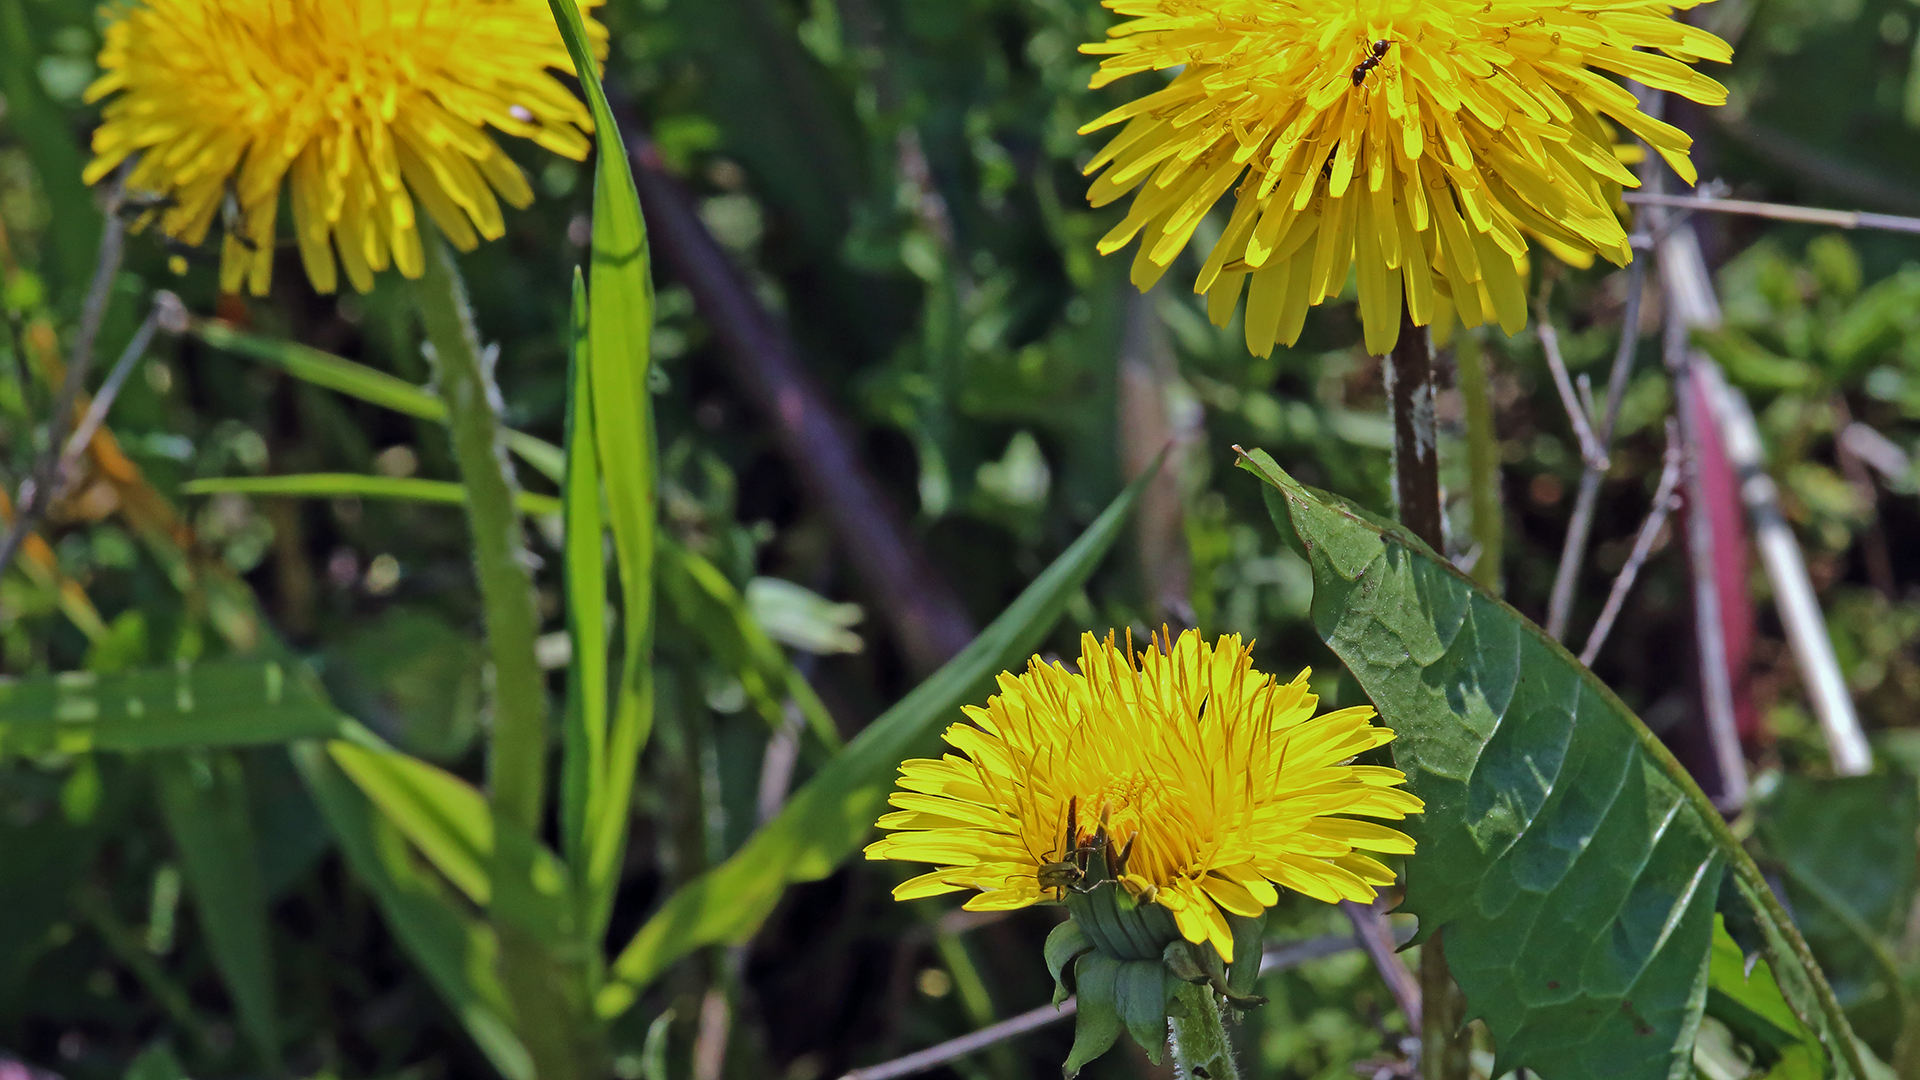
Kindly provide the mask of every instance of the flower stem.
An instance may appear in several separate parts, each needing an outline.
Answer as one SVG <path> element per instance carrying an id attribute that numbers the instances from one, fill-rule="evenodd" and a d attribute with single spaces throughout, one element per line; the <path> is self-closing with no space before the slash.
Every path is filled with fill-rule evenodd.
<path id="1" fill-rule="evenodd" d="M 1171 1044 L 1174 1064 L 1180 1077 L 1201 1080 L 1240 1080 L 1217 997 L 1210 987 L 1203 984 L 1182 983 L 1174 999 L 1182 1006 L 1172 1018 Z"/>
<path id="2" fill-rule="evenodd" d="M 483 356 L 463 284 L 446 243 L 436 234 L 425 239 L 425 272 L 415 290 L 428 340 L 435 382 L 448 407 L 451 442 L 467 495 L 467 508 L 493 675 L 493 727 L 487 772 L 496 816 L 531 835 L 538 834 L 545 774 L 544 681 L 533 650 L 538 624 L 529 564 L 516 503 L 517 484 L 506 457 L 499 414 L 500 398 L 488 361 Z"/>

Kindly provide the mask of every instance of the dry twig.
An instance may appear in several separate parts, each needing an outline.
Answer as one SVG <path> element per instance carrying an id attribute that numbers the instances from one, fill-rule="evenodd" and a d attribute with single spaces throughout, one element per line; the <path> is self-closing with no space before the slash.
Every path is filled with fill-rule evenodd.
<path id="1" fill-rule="evenodd" d="M 1591 666 L 1608 637 L 1640 570 L 1644 565 L 1663 527 L 1671 514 L 1680 504 L 1676 491 L 1684 470 L 1683 448 L 1675 422 L 1669 418 L 1664 466 L 1649 514 L 1638 534 L 1630 554 L 1615 580 L 1605 605 L 1580 656 L 1582 665 Z"/>

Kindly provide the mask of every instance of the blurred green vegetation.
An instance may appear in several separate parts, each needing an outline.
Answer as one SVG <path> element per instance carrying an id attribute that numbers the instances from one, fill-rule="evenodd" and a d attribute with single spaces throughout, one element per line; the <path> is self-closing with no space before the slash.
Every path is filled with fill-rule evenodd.
<path id="1" fill-rule="evenodd" d="M 1389 432 L 1379 362 L 1364 355 L 1350 304 L 1316 309 L 1298 346 L 1257 360 L 1183 288 L 1197 262 L 1143 297 L 1091 247 L 1120 211 L 1088 211 L 1079 168 L 1095 147 L 1074 130 L 1134 91 L 1084 89 L 1108 13 L 1085 0 L 611 0 L 608 87 L 695 196 L 701 218 L 787 329 L 974 622 L 984 626 L 1066 548 L 1170 437 L 1175 494 L 1147 509 L 1041 648 L 1065 654 L 1082 628 L 1179 626 L 1254 634 L 1265 670 L 1307 667 L 1330 705 L 1363 700 L 1309 625 L 1310 571 L 1272 530 L 1256 484 L 1232 470 L 1229 446 L 1263 447 L 1300 480 L 1389 511 Z M 387 742 L 476 782 L 483 776 L 486 671 L 467 530 L 457 508 L 421 502 L 181 494 L 190 480 L 320 473 L 458 480 L 445 430 L 189 337 L 162 337 L 115 400 L 111 443 L 0 583 L 0 670 L 15 675 L 132 668 L 280 652 L 311 663 L 334 703 Z M 486 1076 L 492 1067 L 389 927 L 281 748 L 134 757 L 58 749 L 0 763 L 0 1052 L 76 1078 L 256 1076 L 277 1055 L 295 1076 Z M 1753 401 L 1850 684 L 1890 763 L 1867 796 L 1818 775 L 1826 756 L 1767 604 L 1752 682 L 1769 724 L 1753 751 L 1767 798 L 1748 821 L 1865 1039 L 1892 1057 L 1920 954 L 1914 928 L 1912 791 L 1920 680 L 1920 248 L 1915 238 L 1700 216 L 1729 325 L 1703 342 Z M 672 890 L 738 851 L 757 825 L 785 674 L 766 650 L 789 655 L 842 737 L 851 738 L 914 686 L 915 675 L 797 472 L 723 362 L 690 292 L 661 270 L 652 337 L 662 533 L 725 576 L 717 593 L 661 590 L 656 733 L 642 762 L 607 945 L 617 951 Z M 617 1076 L 697 1076 L 700 1032 L 720 1031 L 722 1076 L 819 1080 L 963 1033 L 1048 1000 L 1042 913 L 968 926 L 949 910 L 893 903 L 894 867 L 857 861 L 789 893 L 747 948 L 709 947 L 673 966 L 609 1032 Z M 1698 137 L 1701 171 L 1743 197 L 1920 213 L 1920 10 L 1904 0 L 1720 0 L 1697 14 L 1736 46 L 1728 111 L 1675 117 Z M 11 492 L 31 468 L 93 263 L 102 217 L 78 175 L 95 113 L 83 104 L 104 13 L 86 0 L 0 0 L 0 477 Z M 515 430 L 564 443 L 572 269 L 587 262 L 592 169 L 510 144 L 541 197 L 461 266 Z M 316 297 L 286 251 L 270 298 L 219 297 L 211 249 L 174 278 L 161 243 L 137 237 L 114 288 L 99 355 L 117 355 L 159 288 L 264 337 L 307 344 L 422 385 L 429 377 L 408 285 L 390 274 L 367 296 Z M 1485 339 L 1505 503 L 1504 594 L 1530 617 L 1543 612 L 1581 463 L 1534 334 Z M 1390 1072 L 1404 1020 L 1363 954 L 1348 951 L 1269 976 L 1236 1035 L 1260 1076 L 1304 1078 Z M 1688 723 L 1691 621 L 1680 544 L 1662 540 L 1595 670 L 1650 723 Z M 1659 473 L 1668 390 L 1653 292 L 1574 625 L 1583 637 L 1630 548 Z M 1610 266 L 1575 272 L 1541 257 L 1570 368 L 1601 383 L 1618 334 L 1625 282 Z M 183 882 L 209 850 L 257 850 L 230 900 L 266 914 L 250 956 L 219 946 Z M 965 1077 L 1051 1076 L 1071 1037 L 1062 1024 L 951 1068 Z M 1470 546 L 1463 407 L 1449 380 L 1437 403 L 1455 555 Z M 1338 912 L 1294 898 L 1268 921 L 1275 940 L 1345 932 Z M 561 581 L 543 573 L 538 598 L 547 666 L 565 666 Z M 702 597 L 727 597 L 770 637 L 717 640 Z M 1113 1053 L 1088 1076 L 1153 1075 L 1145 1061 Z M 796 752 L 802 782 L 822 767 L 828 741 L 809 736 Z M 559 532 L 535 522 L 535 555 L 560 563 Z M 556 496 L 553 480 L 521 468 L 528 490 Z M 1846 890 L 1836 910 L 1806 880 Z"/>

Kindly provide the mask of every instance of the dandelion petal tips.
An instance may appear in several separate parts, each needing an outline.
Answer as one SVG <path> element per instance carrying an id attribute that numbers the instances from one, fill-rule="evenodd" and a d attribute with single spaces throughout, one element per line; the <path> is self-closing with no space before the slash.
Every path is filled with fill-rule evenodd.
<path id="1" fill-rule="evenodd" d="M 1689 184 L 1696 180 L 1686 133 L 1640 112 L 1635 97 L 1610 74 L 1713 106 L 1726 102 L 1725 87 L 1687 65 L 1732 57 L 1725 41 L 1670 17 L 1699 0 L 1102 0 L 1125 19 L 1082 52 L 1103 56 L 1094 87 L 1142 72 L 1180 69 L 1169 83 L 1087 125 L 1084 132 L 1125 125 L 1090 162 L 1092 204 L 1105 205 L 1133 192 L 1128 214 L 1099 245 L 1108 253 L 1139 239 L 1131 277 L 1143 291 L 1159 279 L 1217 201 L 1232 192 L 1234 212 L 1196 280 L 1214 322 L 1224 326 L 1244 295 L 1246 344 L 1258 356 L 1298 339 L 1308 308 L 1342 291 L 1353 270 L 1368 350 L 1384 355 L 1398 339 L 1403 305 L 1415 324 L 1497 322 L 1510 334 L 1525 326 L 1528 240 L 1578 266 L 1598 255 L 1623 266 L 1633 254 L 1615 208 L 1619 191 L 1638 184 L 1623 163 L 1639 150 L 1615 145 L 1622 130 L 1652 146 Z"/>
<path id="2" fill-rule="evenodd" d="M 1212 944 L 1224 960 L 1232 958 L 1232 934 L 1224 914 L 1257 915 L 1287 888 L 1324 901 L 1368 900 L 1395 875 L 1369 854 L 1409 854 L 1414 842 L 1396 829 L 1358 818 L 1400 819 L 1422 808 L 1392 768 L 1351 764 L 1351 758 L 1393 739 L 1364 706 L 1314 716 L 1317 700 L 1307 689 L 1306 672 L 1286 684 L 1253 669 L 1249 648 L 1234 634 L 1211 644 L 1192 631 L 1157 637 L 1146 651 L 1085 634 L 1076 670 L 1034 659 L 1023 674 L 1001 676 L 998 694 L 945 732 L 954 754 L 905 762 L 882 827 L 893 832 L 865 849 L 867 857 L 936 864 L 894 890 L 900 900 L 977 889 L 965 906 L 975 910 L 1011 909 L 1062 896 L 1074 884 L 1073 855 L 1100 836 L 1114 862 L 1125 864 L 1116 886 L 1165 909 L 1186 941 Z"/>
<path id="3" fill-rule="evenodd" d="M 589 149 L 590 114 L 553 74 L 573 67 L 545 0 L 141 0 L 118 9 L 99 58 L 103 74 L 87 91 L 88 101 L 107 101 L 84 178 L 93 184 L 133 158 L 126 190 L 149 204 L 135 228 L 154 220 L 169 239 L 190 247 L 203 243 L 217 218 L 223 223 L 221 289 L 265 295 L 270 283 L 281 188 L 289 187 L 294 238 L 307 274 L 319 292 L 334 292 L 341 268 L 356 290 L 369 291 L 375 273 L 392 266 L 415 278 L 424 268 L 415 199 L 449 240 L 464 251 L 505 233 L 499 199 L 519 207 L 530 203 L 533 190 L 486 129 L 492 128 L 579 160 Z M 602 52 L 607 32 L 590 19 L 589 32 Z"/>

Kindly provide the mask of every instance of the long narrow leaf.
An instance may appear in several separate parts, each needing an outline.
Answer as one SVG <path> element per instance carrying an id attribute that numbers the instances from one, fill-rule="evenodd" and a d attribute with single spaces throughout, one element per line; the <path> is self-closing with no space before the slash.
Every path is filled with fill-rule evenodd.
<path id="1" fill-rule="evenodd" d="M 583 17 L 573 0 L 548 0 L 588 98 L 593 118 L 596 153 L 588 329 L 595 436 L 620 577 L 622 599 L 623 663 L 608 744 L 604 807 L 591 823 L 595 833 L 583 870 L 596 932 L 604 926 L 627 836 L 627 803 L 640 753 L 650 733 L 654 711 L 651 661 L 654 614 L 654 566 L 657 519 L 657 451 L 649 380 L 653 297 L 646 227 L 627 155 L 598 74 Z"/>
<path id="2" fill-rule="evenodd" d="M 165 820 L 178 850 L 200 928 L 238 1014 L 241 1026 L 268 1073 L 281 1072 L 276 984 L 270 945 L 267 900 L 259 872 L 259 852 L 250 821 L 241 762 L 230 752 L 167 755 L 155 762 L 155 777 Z"/>
<path id="3" fill-rule="evenodd" d="M 72 673 L 0 680 L 0 757 L 60 752 L 157 750 L 258 745 L 338 734 L 340 715 L 297 674 L 278 662 L 220 661 L 161 669 L 146 669 L 111 675 Z"/>
<path id="4" fill-rule="evenodd" d="M 592 406 L 586 290 L 578 269 L 573 280 L 572 329 L 566 438 L 564 570 L 568 627 L 572 647 L 565 722 L 561 812 L 564 853 L 580 887 L 587 891 L 589 904 L 604 905 L 610 901 L 611 889 L 595 888 L 581 873 L 589 864 L 597 822 L 606 814 L 608 682 L 607 582 L 600 484 Z M 593 912 L 589 920 L 598 926 L 605 914 Z"/>
<path id="5" fill-rule="evenodd" d="M 1241 462 L 1271 486 L 1265 495 L 1277 528 L 1312 564 L 1315 628 L 1353 674 L 1397 736 L 1393 756 L 1426 809 L 1407 823 L 1419 849 L 1409 860 L 1405 909 L 1420 917 L 1422 935 L 1443 931 L 1452 972 L 1497 1039 L 1496 1075 L 1521 1067 L 1563 1080 L 1661 1080 L 1689 1072 L 1693 1042 L 1706 1000 L 1715 908 L 1727 872 L 1771 942 L 1774 971 L 1804 978 L 1840 1072 L 1860 1077 L 1858 1050 L 1843 1016 L 1749 856 L 1679 763 L 1611 691 L 1546 634 L 1402 530 L 1309 492 L 1258 451 Z"/>
<path id="6" fill-rule="evenodd" d="M 354 874 L 374 895 L 392 931 L 497 1070 L 508 1080 L 535 1080 L 531 1057 L 509 1024 L 505 996 L 496 975 L 497 939 L 490 927 L 466 914 L 454 898 L 418 865 L 401 832 L 381 815 L 332 761 L 319 742 L 302 742 L 291 748 L 293 760 L 340 843 Z"/>
<path id="7" fill-rule="evenodd" d="M 731 858 L 674 893 L 622 951 L 596 1004 L 602 1016 L 618 1016 L 674 960 L 706 944 L 742 941 L 757 929 L 789 883 L 823 878 L 848 857 L 873 827 L 899 763 L 914 750 L 928 748 L 937 727 L 989 687 L 994 676 L 1032 653 L 1100 562 L 1122 529 L 1143 488 L 1158 472 L 1157 464 L 1138 479 L 966 649 L 870 725 L 798 791 L 775 818 L 757 832 Z"/>
<path id="8" fill-rule="evenodd" d="M 428 502 L 460 506 L 466 499 L 465 488 L 456 482 L 343 473 L 317 473 L 250 477 L 206 478 L 185 483 L 180 488 L 185 495 L 205 495 L 226 493 L 298 497 L 355 497 Z M 562 513 L 561 501 L 554 497 L 519 490 L 516 494 L 518 507 L 528 515 L 551 516 Z"/>

